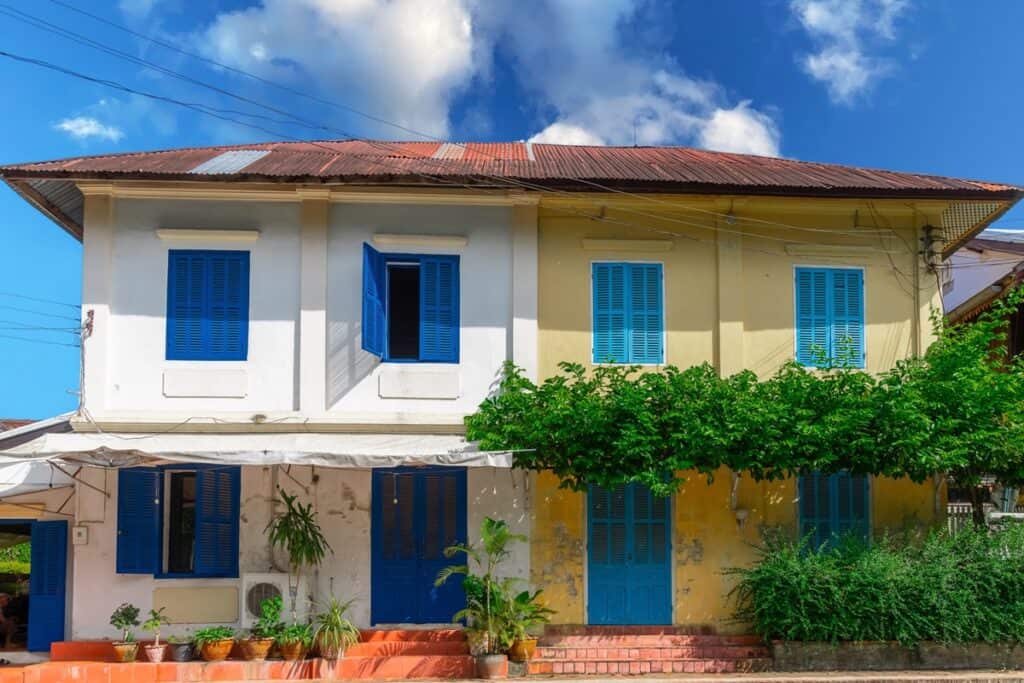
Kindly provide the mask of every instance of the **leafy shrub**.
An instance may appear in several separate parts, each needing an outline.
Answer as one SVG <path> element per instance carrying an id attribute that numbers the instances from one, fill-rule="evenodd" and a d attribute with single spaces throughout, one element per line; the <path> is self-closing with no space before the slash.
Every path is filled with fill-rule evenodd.
<path id="1" fill-rule="evenodd" d="M 952 536 L 943 530 L 915 540 L 883 539 L 871 546 L 847 538 L 830 549 L 811 553 L 805 540 L 797 542 L 777 536 L 766 537 L 759 561 L 751 567 L 728 570 L 739 580 L 731 595 L 737 602 L 736 616 L 767 639 L 803 641 L 833 641 L 889 640 L 909 644 L 922 641 L 957 642 L 1024 641 L 1024 525 L 1013 525 L 999 532 L 970 528 Z"/>

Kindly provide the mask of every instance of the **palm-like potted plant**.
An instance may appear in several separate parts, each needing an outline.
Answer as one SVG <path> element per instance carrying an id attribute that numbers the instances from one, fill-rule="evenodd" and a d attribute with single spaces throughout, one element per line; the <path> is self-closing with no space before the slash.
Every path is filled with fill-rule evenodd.
<path id="1" fill-rule="evenodd" d="M 304 658 L 312 642 L 312 628 L 309 624 L 294 622 L 280 629 L 275 639 L 277 645 L 283 659 L 287 661 L 293 661 Z"/>
<path id="2" fill-rule="evenodd" d="M 335 660 L 344 655 L 345 650 L 350 646 L 359 642 L 361 635 L 360 631 L 345 615 L 354 600 L 342 603 L 332 596 L 325 610 L 315 616 L 313 626 L 313 640 L 322 658 Z"/>
<path id="3" fill-rule="evenodd" d="M 129 603 L 123 603 L 115 609 L 110 618 L 110 624 L 123 634 L 121 641 L 115 641 L 112 645 L 114 650 L 115 662 L 132 662 L 136 660 L 139 645 L 134 636 L 132 629 L 139 626 L 139 608 Z"/>
<path id="4" fill-rule="evenodd" d="M 279 596 L 275 596 L 263 600 L 260 605 L 261 615 L 251 630 L 249 637 L 241 641 L 242 651 L 246 660 L 253 661 L 262 661 L 266 659 L 278 633 L 284 627 L 280 617 L 283 609 L 283 599 Z"/>
<path id="5" fill-rule="evenodd" d="M 142 629 L 153 634 L 154 638 L 153 643 L 145 645 L 144 648 L 148 660 L 155 663 L 163 661 L 166 649 L 166 644 L 161 644 L 160 640 L 161 628 L 165 625 L 169 624 L 169 620 L 163 613 L 166 608 L 162 607 L 158 609 L 151 609 L 148 618 L 142 623 Z"/>
<path id="6" fill-rule="evenodd" d="M 175 662 L 185 662 L 192 661 L 194 651 L 193 636 L 187 633 L 183 635 L 172 635 L 167 638 L 171 660 Z"/>
<path id="7" fill-rule="evenodd" d="M 466 564 L 448 566 L 438 574 L 435 584 L 440 586 L 453 576 L 464 576 L 463 586 L 468 605 L 453 616 L 453 621 L 465 621 L 473 649 L 477 657 L 477 673 L 482 678 L 498 678 L 507 675 L 507 649 L 511 646 L 514 636 L 507 618 L 509 613 L 508 603 L 511 599 L 512 580 L 499 578 L 498 571 L 502 563 L 511 556 L 509 546 L 514 542 L 526 542 L 526 536 L 512 533 L 506 522 L 487 517 L 482 521 L 479 546 L 471 544 L 455 544 L 445 549 L 445 557 L 466 556 Z"/>
<path id="8" fill-rule="evenodd" d="M 229 657 L 235 641 L 235 632 L 232 628 L 225 626 L 214 626 L 197 630 L 194 634 L 193 641 L 203 661 L 223 661 Z"/>
<path id="9" fill-rule="evenodd" d="M 298 595 L 298 584 L 304 567 L 314 567 L 320 564 L 328 552 L 332 552 L 312 509 L 312 504 L 304 504 L 297 502 L 297 496 L 290 495 L 280 489 L 280 499 L 278 503 L 284 506 L 284 511 L 273 518 L 266 528 L 272 546 L 283 548 L 288 557 L 289 567 L 289 588 L 291 600 L 292 622 L 297 621 Z"/>
<path id="10" fill-rule="evenodd" d="M 539 601 L 542 591 L 538 590 L 532 593 L 528 589 L 519 593 L 507 603 L 508 610 L 506 620 L 514 638 L 508 652 L 509 660 L 516 662 L 528 662 L 533 658 L 538 640 L 531 633 L 531 629 L 549 623 L 551 617 L 555 612 L 544 605 Z"/>

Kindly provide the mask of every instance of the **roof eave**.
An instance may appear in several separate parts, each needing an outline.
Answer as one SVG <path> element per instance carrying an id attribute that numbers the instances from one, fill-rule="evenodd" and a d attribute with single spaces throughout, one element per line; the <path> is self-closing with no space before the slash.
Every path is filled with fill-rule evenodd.
<path id="1" fill-rule="evenodd" d="M 29 185 L 16 179 L 4 177 L 4 181 L 9 187 L 41 212 L 47 216 L 78 241 L 83 241 L 83 228 L 40 193 Z"/>

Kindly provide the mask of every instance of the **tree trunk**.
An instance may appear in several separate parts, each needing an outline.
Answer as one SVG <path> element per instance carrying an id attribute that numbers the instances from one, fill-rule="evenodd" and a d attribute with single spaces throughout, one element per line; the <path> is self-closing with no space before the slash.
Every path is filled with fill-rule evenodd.
<path id="1" fill-rule="evenodd" d="M 984 498 L 982 494 L 982 489 L 979 485 L 970 488 L 971 493 L 972 513 L 972 518 L 975 526 L 980 527 L 986 526 L 986 522 L 984 508 Z"/>

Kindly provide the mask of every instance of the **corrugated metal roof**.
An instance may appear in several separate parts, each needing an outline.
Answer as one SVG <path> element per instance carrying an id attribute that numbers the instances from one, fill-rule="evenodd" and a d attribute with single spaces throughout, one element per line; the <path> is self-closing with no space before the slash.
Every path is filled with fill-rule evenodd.
<path id="1" fill-rule="evenodd" d="M 218 181 L 232 179 L 312 182 L 429 183 L 441 178 L 491 185 L 517 181 L 567 189 L 594 190 L 592 183 L 642 191 L 713 192 L 847 196 L 922 196 L 980 198 L 1015 198 L 1022 188 L 1011 185 L 943 177 L 676 147 L 600 147 L 513 143 L 378 142 L 361 140 L 313 142 L 275 142 L 241 146 L 197 148 L 84 157 L 0 167 L 0 175 L 9 178 L 85 178 L 194 179 L 203 175 L 214 175 Z"/>

